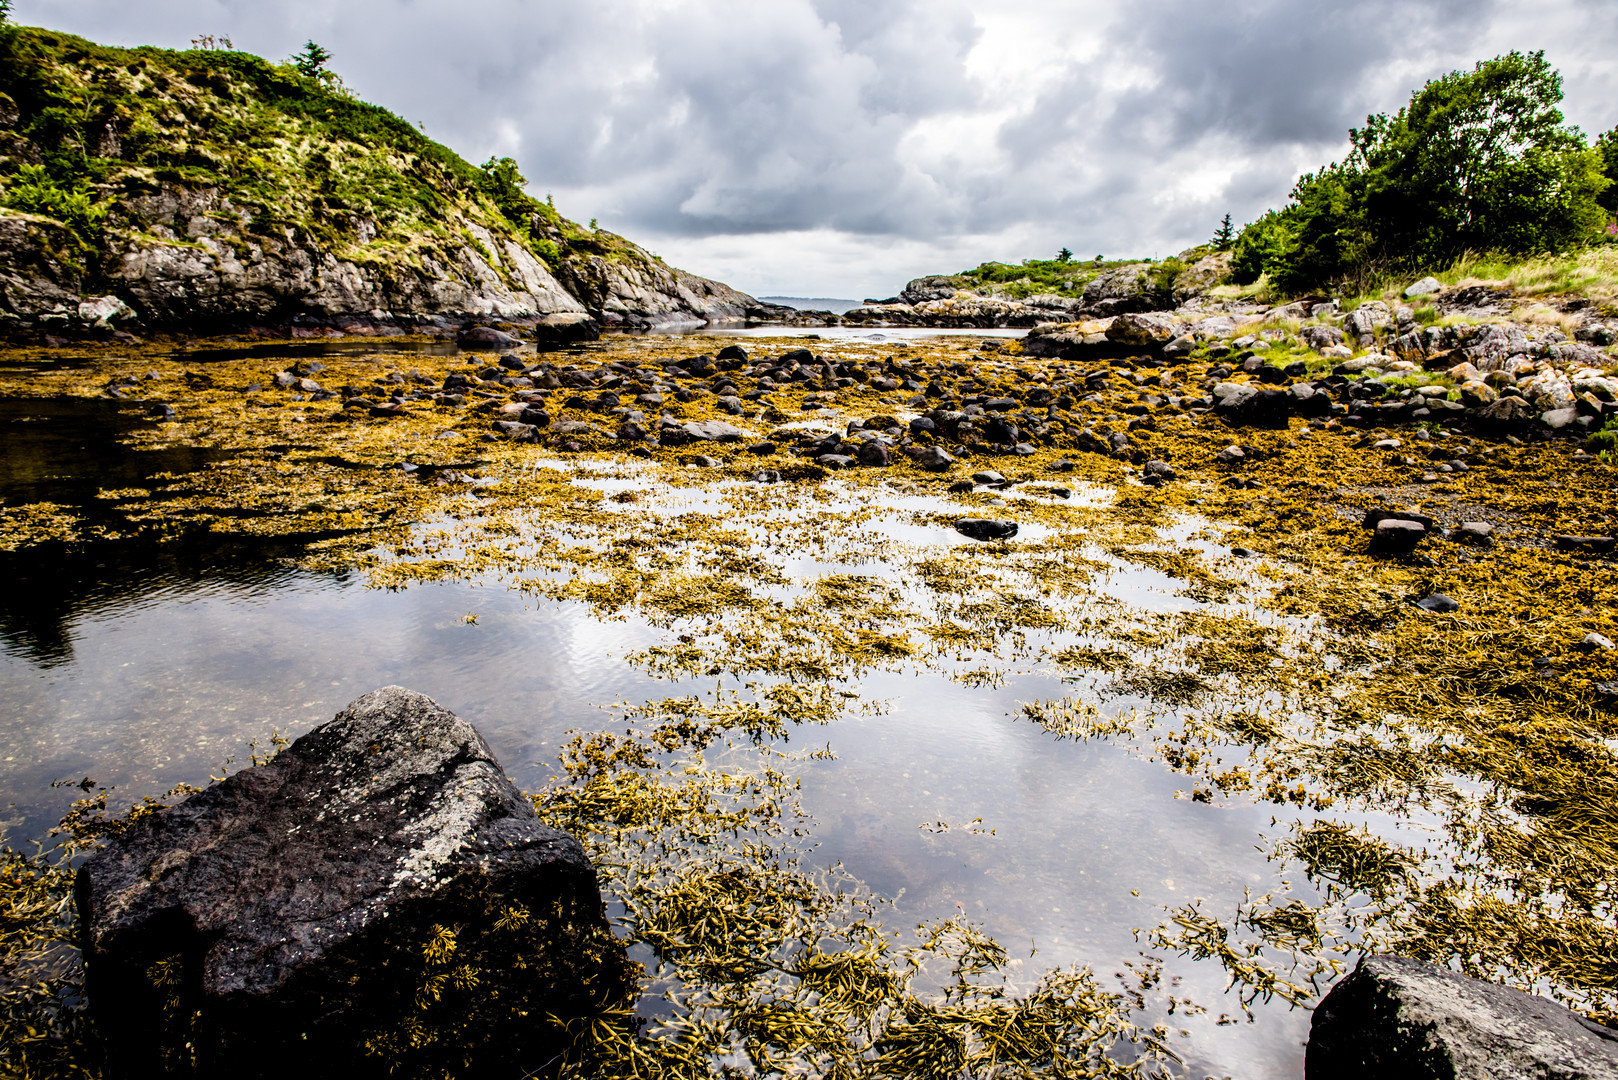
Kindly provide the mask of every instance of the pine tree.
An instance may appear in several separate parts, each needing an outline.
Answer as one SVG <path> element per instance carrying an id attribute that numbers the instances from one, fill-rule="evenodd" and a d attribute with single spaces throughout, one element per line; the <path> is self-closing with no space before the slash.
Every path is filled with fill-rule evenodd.
<path id="1" fill-rule="evenodd" d="M 1071 261 L 1073 255 L 1072 251 L 1064 246 L 1061 248 L 1056 257 L 1056 261 L 1060 263 L 1067 263 Z"/>
<path id="2" fill-rule="evenodd" d="M 1215 248 L 1220 251 L 1228 251 L 1234 246 L 1235 236 L 1231 215 L 1226 213 L 1221 224 L 1212 241 Z"/>

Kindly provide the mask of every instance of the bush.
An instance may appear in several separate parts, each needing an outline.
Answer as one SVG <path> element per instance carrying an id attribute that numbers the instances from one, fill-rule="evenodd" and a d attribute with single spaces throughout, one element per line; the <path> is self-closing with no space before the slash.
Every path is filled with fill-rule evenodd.
<path id="1" fill-rule="evenodd" d="M 52 177 L 44 165 L 23 165 L 9 181 L 0 199 L 10 208 L 51 218 L 63 223 L 86 249 L 100 246 L 103 221 L 112 205 L 111 201 L 97 201 L 95 189 L 84 179 L 65 185 Z"/>
<path id="2" fill-rule="evenodd" d="M 1365 280 L 1380 273 L 1445 263 L 1468 251 L 1491 250 L 1520 255 L 1578 247 L 1597 239 L 1608 219 L 1603 200 L 1612 182 L 1605 171 L 1618 163 L 1618 146 L 1608 139 L 1592 150 L 1575 128 L 1563 125 L 1561 77 L 1540 54 L 1512 52 L 1426 84 L 1398 114 L 1369 116 L 1363 129 L 1350 130 L 1351 152 L 1347 160 L 1301 177 L 1291 193 L 1291 202 L 1250 242 L 1245 232 L 1237 244 L 1237 280 L 1256 280 L 1259 264 L 1284 291 L 1302 291 L 1334 281 Z"/>

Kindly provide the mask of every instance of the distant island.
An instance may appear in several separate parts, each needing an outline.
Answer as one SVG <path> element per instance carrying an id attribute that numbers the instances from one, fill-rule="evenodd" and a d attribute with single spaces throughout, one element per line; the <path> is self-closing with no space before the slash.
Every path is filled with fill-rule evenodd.
<path id="1" fill-rule="evenodd" d="M 783 306 L 805 311 L 825 311 L 840 315 L 851 309 L 862 305 L 862 301 L 843 298 L 781 296 L 760 296 L 759 300 L 765 303 Z"/>

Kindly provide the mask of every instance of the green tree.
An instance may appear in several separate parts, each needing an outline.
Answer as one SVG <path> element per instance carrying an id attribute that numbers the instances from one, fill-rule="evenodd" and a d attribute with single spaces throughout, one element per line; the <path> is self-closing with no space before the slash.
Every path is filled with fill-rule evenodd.
<path id="1" fill-rule="evenodd" d="M 1602 157 L 1602 171 L 1610 186 L 1597 197 L 1598 204 L 1610 214 L 1618 215 L 1618 126 L 1598 137 L 1596 148 Z"/>
<path id="2" fill-rule="evenodd" d="M 1242 229 L 1233 244 L 1232 279 L 1239 284 L 1250 284 L 1258 280 L 1270 266 L 1278 264 L 1292 248 L 1292 220 L 1281 212 L 1272 210 Z"/>
<path id="3" fill-rule="evenodd" d="M 1578 130 L 1563 124 L 1561 75 L 1539 53 L 1512 52 L 1426 84 L 1396 116 L 1371 115 L 1364 128 L 1350 131 L 1352 149 L 1344 175 L 1371 249 L 1396 262 L 1431 262 L 1451 258 L 1465 250 L 1497 249 L 1518 252 L 1552 249 L 1582 242 L 1601 224 L 1596 198 L 1605 187 L 1599 156 L 1587 148 Z"/>
<path id="4" fill-rule="evenodd" d="M 291 63 L 304 77 L 317 78 L 324 72 L 326 65 L 333 55 L 330 51 L 312 40 L 307 40 L 303 49 L 291 58 Z"/>
<path id="5" fill-rule="evenodd" d="M 11 0 L 0 0 L 0 24 L 6 23 L 9 19 L 11 8 Z"/>
<path id="6" fill-rule="evenodd" d="M 1061 248 L 1056 256 L 1056 261 L 1060 263 L 1067 263 L 1071 262 L 1073 255 L 1071 250 L 1064 246 Z"/>
<path id="7" fill-rule="evenodd" d="M 1217 251 L 1227 251 L 1233 248 L 1235 241 L 1235 231 L 1233 227 L 1231 215 L 1227 212 L 1224 216 L 1221 225 L 1214 235 L 1212 243 Z"/>

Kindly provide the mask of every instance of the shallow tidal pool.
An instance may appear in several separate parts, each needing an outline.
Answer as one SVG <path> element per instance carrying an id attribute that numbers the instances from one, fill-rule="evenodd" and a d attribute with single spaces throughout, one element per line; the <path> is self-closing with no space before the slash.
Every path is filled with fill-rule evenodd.
<path id="1" fill-rule="evenodd" d="M 86 358 L 81 368 L 22 363 L 28 391 L 0 401 L 0 492 L 11 520 L 49 532 L 4 555 L 11 584 L 0 605 L 0 799 L 10 841 L 46 835 L 89 777 L 116 789 L 114 804 L 240 768 L 276 734 L 298 737 L 368 690 L 394 683 L 428 694 L 478 727 L 524 791 L 564 790 L 580 735 L 641 737 L 674 716 L 714 725 L 696 756 L 726 776 L 776 771 L 794 803 L 778 812 L 799 863 L 860 898 L 877 926 L 905 942 L 936 921 L 962 917 L 1005 948 L 1010 991 L 1027 991 L 1051 968 L 1087 967 L 1144 1031 L 1158 1024 L 1170 1071 L 1190 1077 L 1298 1077 L 1311 1005 L 1359 948 L 1397 947 L 1442 961 L 1484 899 L 1506 904 L 1508 918 L 1542 918 L 1566 883 L 1515 880 L 1487 855 L 1505 835 L 1549 843 L 1516 789 L 1480 761 L 1505 709 L 1584 707 L 1572 738 L 1591 754 L 1612 732 L 1584 689 L 1494 670 L 1467 693 L 1454 689 L 1476 650 L 1508 656 L 1553 632 L 1526 619 L 1471 620 L 1419 613 L 1398 592 L 1420 579 L 1495 580 L 1521 568 L 1372 560 L 1329 504 L 1346 496 L 1288 432 L 1263 434 L 1266 489 L 1232 488 L 1199 464 L 1230 436 L 1188 416 L 1132 432 L 1182 470 L 1174 484 L 1150 489 L 1118 461 L 1049 444 L 1025 459 L 968 452 L 945 477 L 908 467 L 805 473 L 790 445 L 873 414 L 916 417 L 905 396 L 795 387 L 793 400 L 733 418 L 749 435 L 781 444 L 767 462 L 723 444 L 716 464 L 690 465 L 691 447 L 638 459 L 608 444 L 563 449 L 486 440 L 489 416 L 467 409 L 368 422 L 234 388 L 291 359 L 258 347 L 176 357 Z M 1514 982 L 1542 979 L 1600 1015 L 1611 989 L 1534 957 L 1479 949 L 1472 961 Z M 166 386 L 184 422 L 159 428 L 134 406 L 89 396 L 106 376 L 137 363 Z M 725 342 L 651 338 L 609 341 L 563 358 L 578 370 L 628 356 L 644 366 Z M 427 349 L 327 357 L 340 371 L 465 370 L 471 358 Z M 978 544 L 953 528 L 965 516 L 1016 521 L 1014 540 Z M 973 354 L 975 386 L 1014 386 L 1025 373 Z M 907 340 L 895 350 L 936 349 L 963 365 L 967 344 Z M 989 467 L 1008 479 L 951 492 L 946 485 Z M 869 335 L 811 345 L 881 355 Z M 662 970 L 640 942 L 654 991 L 688 976 Z M 747 339 L 756 356 L 798 347 L 802 340 Z M 1610 934 L 1611 913 L 1596 905 L 1580 933 Z M 625 891 L 611 908 L 629 929 L 637 900 Z M 1314 481 L 1296 511 L 1278 493 Z M 713 399 L 697 397 L 679 415 L 705 418 Z M 1611 778 L 1610 749 L 1590 775 Z"/>

